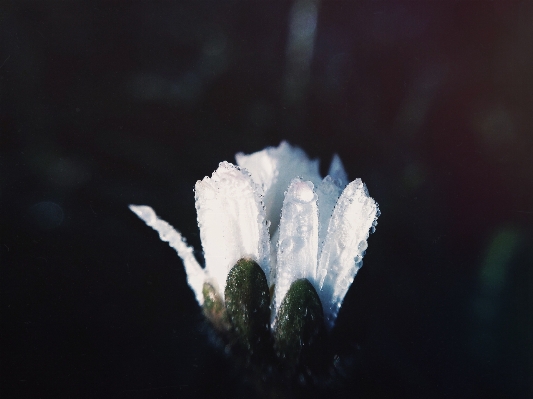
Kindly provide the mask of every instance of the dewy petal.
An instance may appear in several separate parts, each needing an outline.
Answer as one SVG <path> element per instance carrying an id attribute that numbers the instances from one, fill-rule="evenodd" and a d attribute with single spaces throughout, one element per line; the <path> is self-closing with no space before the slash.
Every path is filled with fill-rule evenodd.
<path id="1" fill-rule="evenodd" d="M 265 211 L 262 201 L 262 190 L 253 181 L 249 173 L 227 162 L 222 162 L 211 178 L 207 177 L 196 183 L 195 190 L 196 206 L 201 239 L 206 263 L 206 271 L 219 293 L 223 296 L 227 276 L 230 270 L 241 257 L 249 257 L 253 259 L 260 265 L 268 279 L 270 275 L 270 268 L 269 255 L 270 248 L 267 222 L 265 218 Z"/>
<path id="2" fill-rule="evenodd" d="M 297 279 L 306 278 L 316 287 L 316 275 L 318 244 L 318 213 L 317 198 L 311 182 L 295 178 L 291 183 L 287 191 L 283 204 L 279 233 L 279 240 L 277 262 L 277 269 L 274 299 L 274 311 L 272 315 L 273 320 L 291 284 Z"/>
<path id="3" fill-rule="evenodd" d="M 279 229 L 280 228 L 276 229 L 270 240 L 270 268 L 271 272 L 270 279 L 270 285 L 274 283 L 275 283 L 276 279 L 277 265 L 277 257 L 279 237 L 279 233 L 280 233 Z"/>
<path id="4" fill-rule="evenodd" d="M 279 224 L 281 209 L 283 202 L 283 196 L 292 179 L 297 176 L 310 181 L 316 186 L 320 183 L 321 179 L 319 171 L 319 164 L 318 160 L 310 160 L 302 149 L 292 146 L 283 140 L 278 147 L 269 147 L 261 151 L 248 155 L 241 153 L 236 154 L 236 160 L 238 165 L 247 169 L 251 174 L 255 182 L 263 188 L 264 192 L 264 199 L 267 215 L 267 219 L 272 222 L 270 231 L 273 235 Z"/>
<path id="5" fill-rule="evenodd" d="M 356 179 L 345 188 L 339 199 L 329 223 L 328 231 L 319 261 L 317 273 L 319 292 L 323 307 L 327 326 L 332 328 L 343 300 L 357 272 L 362 264 L 362 258 L 365 252 L 370 229 L 377 224 L 377 219 L 379 212 L 377 204 L 368 194 L 366 187 L 360 179 Z"/>
<path id="6" fill-rule="evenodd" d="M 205 271 L 199 264 L 193 254 L 193 249 L 189 246 L 179 232 L 166 222 L 158 218 L 152 208 L 148 206 L 144 206 L 130 205 L 129 208 L 141 219 L 149 226 L 158 232 L 162 241 L 168 242 L 171 247 L 175 249 L 182 260 L 184 264 L 187 276 L 187 280 L 189 285 L 193 291 L 199 304 L 202 305 L 204 301 L 202 290 L 205 279 Z"/>
<path id="7" fill-rule="evenodd" d="M 328 174 L 317 187 L 316 191 L 318 198 L 319 222 L 319 241 L 318 254 L 321 254 L 329 223 L 331 217 L 335 206 L 339 198 L 344 187 L 339 179 L 331 178 L 333 177 Z"/>
<path id="8" fill-rule="evenodd" d="M 328 173 L 333 179 L 338 179 L 340 183 L 343 189 L 348 183 L 348 179 L 347 174 L 340 158 L 337 154 L 334 154 Z"/>

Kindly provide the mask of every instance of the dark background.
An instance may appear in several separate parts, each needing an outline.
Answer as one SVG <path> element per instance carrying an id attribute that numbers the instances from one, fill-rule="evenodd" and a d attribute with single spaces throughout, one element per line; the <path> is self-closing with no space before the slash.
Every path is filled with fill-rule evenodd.
<path id="1" fill-rule="evenodd" d="M 533 396 L 533 10 L 531 2 L 320 2 L 311 62 L 296 65 L 289 44 L 294 2 L 236 2 L 79 2 L 19 1 L 0 5 L 1 319 L 1 391 L 3 397 L 248 397 L 260 394 L 224 354 L 212 344 L 178 256 L 127 208 L 128 204 L 148 204 L 184 234 L 201 256 L 192 189 L 196 180 L 211 174 L 221 160 L 233 161 L 236 151 L 254 152 L 285 139 L 321 160 L 324 173 L 334 152 L 340 155 L 351 179 L 361 177 L 383 211 L 362 268 L 346 298 L 333 334 L 345 366 L 345 378 L 331 389 L 334 395 L 370 398 L 524 398 Z"/>

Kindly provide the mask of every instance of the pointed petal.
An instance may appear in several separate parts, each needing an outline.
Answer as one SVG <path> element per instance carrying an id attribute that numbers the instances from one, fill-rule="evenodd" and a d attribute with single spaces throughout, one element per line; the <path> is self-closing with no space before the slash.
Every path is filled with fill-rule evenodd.
<path id="1" fill-rule="evenodd" d="M 319 184 L 321 180 L 318 160 L 310 160 L 302 149 L 292 146 L 284 140 L 278 147 L 269 147 L 261 151 L 248 155 L 241 153 L 236 154 L 236 161 L 239 166 L 245 168 L 250 172 L 255 183 L 259 184 L 263 188 L 265 196 L 264 201 L 267 213 L 267 219 L 271 221 L 272 225 L 270 230 L 272 234 L 277 228 L 279 224 L 281 209 L 283 202 L 283 195 L 292 179 L 297 176 L 310 181 L 315 185 Z"/>
<path id="2" fill-rule="evenodd" d="M 207 177 L 196 183 L 195 190 L 196 206 L 201 239 L 206 263 L 206 271 L 216 287 L 219 293 L 223 296 L 228 273 L 238 260 L 244 257 L 250 257 L 260 265 L 268 279 L 270 272 L 269 253 L 270 247 L 267 222 L 265 218 L 265 212 L 262 200 L 261 188 L 257 186 L 247 172 L 227 162 L 222 162 L 211 178 Z"/>
<path id="3" fill-rule="evenodd" d="M 318 216 L 317 197 L 313 190 L 313 186 L 311 182 L 295 178 L 291 183 L 287 191 L 283 205 L 280 227 L 277 263 L 277 271 L 273 307 L 274 311 L 272 317 L 274 318 L 285 295 L 294 281 L 301 278 L 307 278 L 314 286 L 316 282 L 316 274 L 318 243 Z"/>
<path id="4" fill-rule="evenodd" d="M 370 229 L 377 224 L 377 219 L 379 212 L 377 204 L 368 194 L 366 187 L 359 178 L 346 187 L 338 201 L 330 221 L 327 234 L 319 261 L 317 275 L 319 290 L 319 295 L 322 301 L 327 326 L 332 328 L 343 300 L 357 272 L 362 264 L 362 258 L 365 252 Z"/>
<path id="5" fill-rule="evenodd" d="M 193 254 L 193 249 L 187 245 L 186 241 L 179 232 L 166 222 L 158 218 L 152 208 L 148 206 L 129 205 L 130 209 L 149 226 L 158 232 L 162 241 L 168 242 L 171 247 L 175 249 L 182 260 L 184 264 L 187 276 L 187 280 L 189 285 L 193 291 L 199 304 L 202 305 L 204 301 L 202 290 L 205 278 L 205 271 L 199 264 Z"/>
<path id="6" fill-rule="evenodd" d="M 319 246 L 318 253 L 320 257 L 326 236 L 330 219 L 332 215 L 335 206 L 341 194 L 343 187 L 338 179 L 334 179 L 328 174 L 318 186 L 316 191 L 318 198 L 319 222 Z"/>
<path id="7" fill-rule="evenodd" d="M 341 187 L 344 188 L 348 183 L 348 179 L 347 174 L 340 158 L 337 154 L 334 154 L 328 173 L 333 179 L 337 179 L 341 182 Z"/>

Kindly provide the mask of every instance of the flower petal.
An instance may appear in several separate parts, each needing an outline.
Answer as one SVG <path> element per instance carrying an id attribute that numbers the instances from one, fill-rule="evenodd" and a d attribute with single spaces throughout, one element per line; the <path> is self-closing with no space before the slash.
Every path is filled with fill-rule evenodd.
<path id="1" fill-rule="evenodd" d="M 318 253 L 320 257 L 326 236 L 330 220 L 335 206 L 341 194 L 343 187 L 338 179 L 331 178 L 333 177 L 328 174 L 318 186 L 316 191 L 318 198 L 319 222 L 319 244 Z"/>
<path id="2" fill-rule="evenodd" d="M 319 164 L 318 160 L 310 160 L 302 149 L 292 146 L 283 140 L 278 147 L 269 147 L 261 151 L 248 155 L 241 153 L 236 154 L 236 160 L 238 165 L 245 168 L 250 172 L 255 183 L 259 184 L 263 189 L 265 194 L 264 201 L 267 213 L 267 219 L 271 221 L 271 234 L 273 234 L 279 225 L 280 216 L 284 193 L 292 179 L 297 176 L 310 181 L 315 185 L 319 184 L 321 180 L 319 172 Z"/>
<path id="3" fill-rule="evenodd" d="M 158 232 L 162 241 L 168 242 L 171 247 L 175 249 L 182 260 L 184 264 L 187 276 L 187 280 L 189 285 L 193 291 L 199 304 L 202 305 L 204 301 L 202 290 L 205 279 L 205 271 L 199 264 L 193 254 L 193 249 L 189 246 L 179 232 L 166 222 L 158 218 L 152 208 L 148 206 L 129 205 L 130 209 L 149 226 Z"/>
<path id="4" fill-rule="evenodd" d="M 337 154 L 334 154 L 328 173 L 333 179 L 339 179 L 342 189 L 348 184 L 348 179 L 347 174 L 340 158 Z"/>
<path id="5" fill-rule="evenodd" d="M 322 301 L 327 326 L 332 328 L 343 300 L 357 272 L 362 264 L 362 258 L 365 252 L 370 229 L 377 224 L 379 213 L 378 205 L 368 194 L 366 187 L 360 179 L 356 179 L 345 188 L 338 201 L 330 221 L 327 234 L 319 261 L 317 275 L 319 290 L 319 295 Z"/>
<path id="6" fill-rule="evenodd" d="M 284 198 L 280 227 L 277 263 L 276 283 L 273 304 L 274 311 L 272 317 L 274 318 L 285 295 L 294 281 L 305 277 L 316 287 L 316 276 L 318 245 L 318 213 L 317 198 L 311 182 L 295 178 L 291 183 Z"/>
<path id="7" fill-rule="evenodd" d="M 262 201 L 262 191 L 253 181 L 249 173 L 227 162 L 222 162 L 211 178 L 207 177 L 196 183 L 195 190 L 196 206 L 201 239 L 205 257 L 207 274 L 213 281 L 219 293 L 223 295 L 228 273 L 238 260 L 244 257 L 252 258 L 259 264 L 268 278 L 270 273 L 269 253 L 270 249 L 267 222 L 265 218 L 265 211 Z"/>

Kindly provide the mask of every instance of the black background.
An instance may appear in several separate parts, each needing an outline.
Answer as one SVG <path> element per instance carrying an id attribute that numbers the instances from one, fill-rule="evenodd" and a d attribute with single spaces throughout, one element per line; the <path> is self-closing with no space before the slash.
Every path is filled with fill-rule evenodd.
<path id="1" fill-rule="evenodd" d="M 1 396 L 5 397 L 253 397 L 260 394 L 224 354 L 212 344 L 178 256 L 126 207 L 130 203 L 151 205 L 159 215 L 179 229 L 202 257 L 192 191 L 196 180 L 211 174 L 221 160 L 233 161 L 236 151 L 253 152 L 286 139 L 320 160 L 323 174 L 334 152 L 340 155 L 351 179 L 361 177 L 383 211 L 362 268 L 346 298 L 333 334 L 347 365 L 344 379 L 331 393 L 366 398 L 471 398 L 532 397 L 533 391 L 533 10 L 530 2 L 320 2 L 309 80 L 295 99 L 287 88 L 291 2 L 98 2 L 4 2 L 0 9 L 1 315 Z"/>

